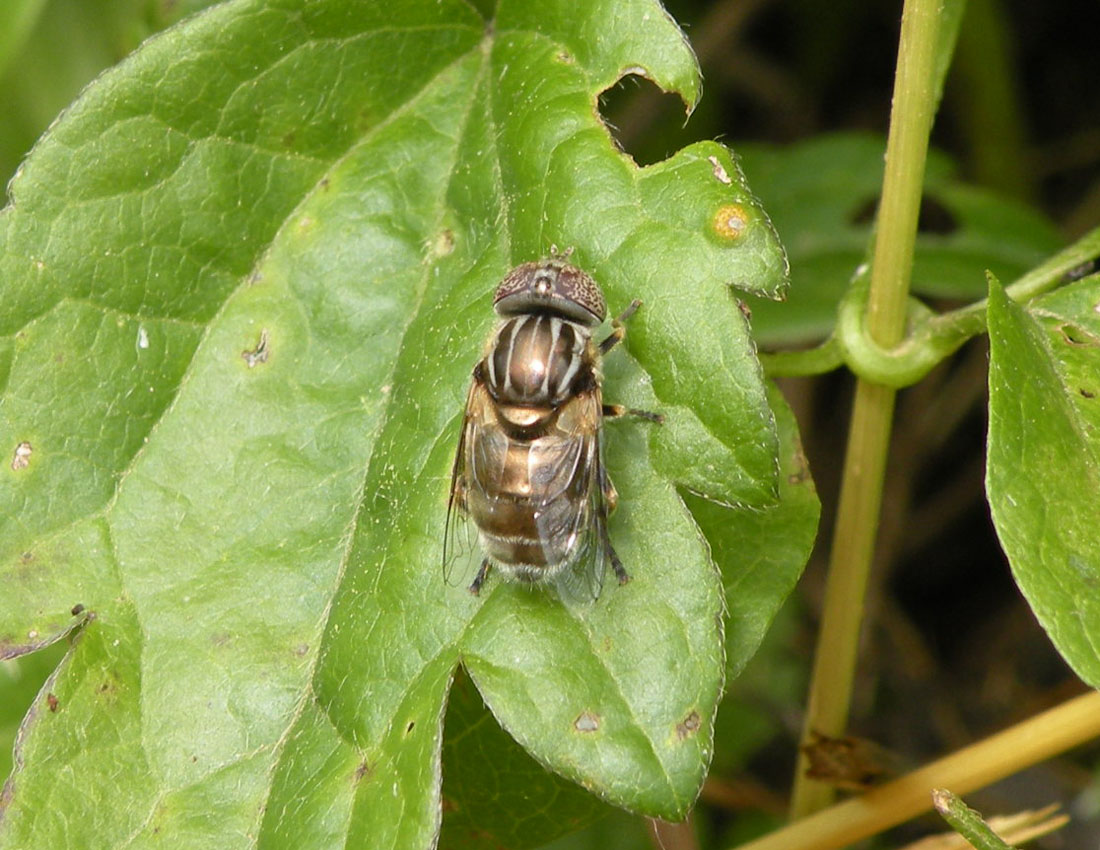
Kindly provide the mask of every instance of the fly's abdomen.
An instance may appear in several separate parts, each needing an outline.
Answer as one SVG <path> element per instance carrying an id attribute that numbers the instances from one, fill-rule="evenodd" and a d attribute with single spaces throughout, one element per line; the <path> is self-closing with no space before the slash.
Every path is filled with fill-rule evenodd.
<path id="1" fill-rule="evenodd" d="M 507 404 L 530 406 L 557 406 L 568 398 L 577 377 L 586 366 L 586 351 L 590 338 L 587 328 L 559 317 L 545 314 L 526 314 L 510 318 L 500 327 L 486 360 L 488 388 L 494 399 Z"/>
<path id="2" fill-rule="evenodd" d="M 586 442 L 555 434 L 529 441 L 487 434 L 469 445 L 469 464 L 474 484 L 467 496 L 467 509 L 479 528 L 486 553 L 493 561 L 519 578 L 538 580 L 552 575 L 576 558 L 581 532 L 587 527 L 589 506 L 585 476 L 588 468 L 582 456 Z"/>

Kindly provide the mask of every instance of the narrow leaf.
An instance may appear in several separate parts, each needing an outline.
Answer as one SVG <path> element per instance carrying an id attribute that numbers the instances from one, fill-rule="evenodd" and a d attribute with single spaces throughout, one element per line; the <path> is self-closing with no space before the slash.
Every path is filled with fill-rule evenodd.
<path id="1" fill-rule="evenodd" d="M 991 278 L 989 306 L 990 362 L 990 418 L 986 485 L 994 522 L 1016 580 L 1039 620 L 1064 658 L 1087 683 L 1100 687 L 1100 537 L 1096 532 L 1096 507 L 1100 502 L 1100 382 L 1100 279 L 1092 277 L 1069 286 L 1026 310 L 1008 299 L 998 282 Z"/>

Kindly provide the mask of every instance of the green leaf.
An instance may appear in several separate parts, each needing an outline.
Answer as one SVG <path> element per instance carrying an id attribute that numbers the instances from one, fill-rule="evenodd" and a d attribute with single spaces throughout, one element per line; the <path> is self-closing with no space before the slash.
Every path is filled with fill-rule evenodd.
<path id="1" fill-rule="evenodd" d="M 938 112 L 948 71 L 951 67 L 960 28 L 967 5 L 966 0 L 946 0 L 940 7 L 935 51 L 933 84 L 935 111 Z"/>
<path id="2" fill-rule="evenodd" d="M 19 728 L 25 715 L 50 675 L 60 662 L 67 645 L 63 642 L 59 642 L 49 649 L 15 659 L 0 661 L 0 778 L 6 779 L 13 768 L 12 754 Z"/>
<path id="3" fill-rule="evenodd" d="M 446 716 L 447 734 L 443 747 L 444 801 L 440 846 L 448 850 L 507 847 L 511 850 L 540 847 L 548 841 L 577 830 L 604 817 L 613 810 L 576 785 L 549 773 L 530 757 L 496 723 L 467 676 L 459 675 L 451 688 Z"/>
<path id="4" fill-rule="evenodd" d="M 986 486 L 996 529 L 1020 588 L 1062 656 L 1087 683 L 1100 687 L 1100 537 L 1096 532 L 1096 507 L 1100 502 L 1100 356 L 1100 277 L 1093 276 L 1049 295 L 1027 310 L 1008 299 L 998 282 L 991 280 L 989 306 L 990 360 L 990 416 Z"/>
<path id="5" fill-rule="evenodd" d="M 813 549 L 820 516 L 820 505 L 799 438 L 794 415 L 776 386 L 770 383 L 768 398 L 776 417 L 780 441 L 779 503 L 766 509 L 732 509 L 690 494 L 684 498 L 706 538 L 722 574 L 727 607 L 726 648 L 727 680 L 735 678 L 756 652 L 781 604 L 793 589 Z"/>
<path id="6" fill-rule="evenodd" d="M 643 170 L 616 149 L 594 106 L 599 93 L 630 68 L 695 102 L 699 74 L 681 34 L 655 1 L 500 5 L 490 23 L 460 0 L 401 0 L 381 6 L 340 0 L 234 0 L 162 34 L 93 85 L 40 142 L 11 187 L 12 203 L 0 216 L 0 270 L 6 309 L 0 317 L 0 446 L 8 459 L 0 469 L 0 653 L 17 656 L 73 631 L 76 645 L 57 674 L 58 713 L 35 711 L 0 826 L 0 847 L 140 845 L 168 840 L 174 846 L 429 847 L 439 830 L 441 743 L 446 693 L 461 661 L 501 723 L 541 763 L 617 804 L 661 817 L 683 817 L 704 776 L 722 675 L 721 586 L 706 546 L 678 490 L 760 509 L 777 502 L 777 434 L 744 319 L 728 285 L 775 296 L 785 289 L 785 261 L 770 225 L 724 147 L 704 142 Z M 510 267 L 556 246 L 574 248 L 573 260 L 599 279 L 614 313 L 642 298 L 626 342 L 607 359 L 606 399 L 664 412 L 665 427 L 627 419 L 607 424 L 607 466 L 621 497 L 609 530 L 634 580 L 585 605 L 491 579 L 478 599 L 443 582 L 439 567 L 449 476 L 469 374 L 493 325 L 492 288 Z"/>
<path id="7" fill-rule="evenodd" d="M 884 139 L 871 135 L 840 134 L 811 140 L 784 149 L 748 146 L 739 151 L 744 166 L 753 178 L 753 186 L 769 210 L 790 255 L 793 285 L 787 303 L 779 304 L 751 297 L 754 336 L 765 346 L 789 346 L 823 338 L 833 329 L 838 304 L 857 268 L 865 261 L 883 172 Z M 1064 244 L 1053 227 L 1043 216 L 1020 203 L 962 183 L 952 176 L 952 167 L 946 157 L 930 153 L 926 177 L 925 204 L 917 240 L 912 285 L 915 294 L 927 297 L 972 300 L 985 296 L 985 273 L 987 269 L 1010 281 L 1040 262 Z"/>

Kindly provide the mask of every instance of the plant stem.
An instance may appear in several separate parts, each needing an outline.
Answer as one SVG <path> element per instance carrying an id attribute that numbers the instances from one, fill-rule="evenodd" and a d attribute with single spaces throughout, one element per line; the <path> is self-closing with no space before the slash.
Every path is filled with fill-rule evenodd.
<path id="1" fill-rule="evenodd" d="M 815 732 L 839 738 L 844 733 L 848 714 L 867 579 L 873 554 L 894 404 L 895 390 L 860 380 L 857 385 L 831 554 L 825 604 L 802 740 L 805 747 Z M 928 139 L 934 108 L 934 58 L 937 35 L 939 0 L 905 0 L 881 204 L 879 210 L 871 278 L 867 325 L 870 336 L 881 346 L 892 349 L 901 339 L 904 331 L 912 263 Z M 806 758 L 801 755 L 792 800 L 792 816 L 803 816 L 826 806 L 834 796 L 831 786 L 805 778 Z"/>
<path id="2" fill-rule="evenodd" d="M 931 790 L 940 787 L 950 787 L 958 794 L 969 793 L 1011 774 L 1100 736 L 1100 692 L 1089 692 L 858 797 L 850 799 L 742 846 L 738 850 L 834 850 L 876 834 L 929 810 L 932 805 Z"/>

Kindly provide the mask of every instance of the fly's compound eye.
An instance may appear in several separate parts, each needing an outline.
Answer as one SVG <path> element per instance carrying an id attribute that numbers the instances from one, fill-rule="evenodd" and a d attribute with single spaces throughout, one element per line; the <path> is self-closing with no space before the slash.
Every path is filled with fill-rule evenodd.
<path id="1" fill-rule="evenodd" d="M 568 320 L 587 326 L 595 326 L 606 318 L 606 303 L 598 284 L 587 273 L 556 258 L 552 258 L 523 264 L 512 270 L 500 284 L 494 297 L 494 308 L 499 315 L 504 316 L 543 312 L 558 315 Z"/>

